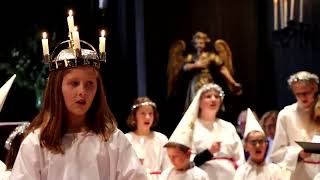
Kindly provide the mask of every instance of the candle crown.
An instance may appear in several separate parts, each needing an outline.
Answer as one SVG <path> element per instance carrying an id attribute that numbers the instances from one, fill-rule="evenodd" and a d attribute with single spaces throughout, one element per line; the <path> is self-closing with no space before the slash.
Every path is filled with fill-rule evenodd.
<path id="1" fill-rule="evenodd" d="M 66 40 L 57 45 L 52 52 L 48 55 L 44 55 L 45 63 L 49 65 L 49 71 L 59 70 L 61 69 L 78 67 L 79 66 L 90 66 L 94 67 L 98 69 L 100 68 L 100 61 L 106 62 L 106 57 L 105 52 L 98 53 L 94 47 L 94 46 L 87 42 L 79 38 L 77 29 L 75 27 L 74 31 L 69 32 L 69 40 Z M 74 36 L 77 35 L 77 37 Z"/>

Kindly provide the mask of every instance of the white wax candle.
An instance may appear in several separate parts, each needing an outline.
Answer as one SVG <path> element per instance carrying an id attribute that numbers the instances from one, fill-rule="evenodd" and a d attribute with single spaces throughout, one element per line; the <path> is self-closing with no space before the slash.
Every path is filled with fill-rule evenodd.
<path id="1" fill-rule="evenodd" d="M 99 51 L 100 53 L 104 53 L 105 51 L 105 40 L 106 42 L 105 34 L 105 30 L 102 30 L 101 32 L 101 36 L 99 38 Z"/>
<path id="2" fill-rule="evenodd" d="M 49 55 L 49 48 L 48 44 L 47 33 L 45 32 L 43 32 L 42 37 L 43 35 L 42 42 L 43 53 L 44 57 L 45 55 Z"/>
<path id="3" fill-rule="evenodd" d="M 274 30 L 278 30 L 278 0 L 273 0 L 274 6 Z"/>
<path id="4" fill-rule="evenodd" d="M 69 17 L 68 15 L 67 19 L 68 24 L 69 32 L 72 32 L 74 29 L 74 21 L 73 14 L 72 10 L 69 10 Z"/>
<path id="5" fill-rule="evenodd" d="M 80 42 L 79 33 L 76 26 L 75 25 L 74 30 L 72 33 L 72 37 L 74 44 L 74 48 L 76 49 L 80 49 Z"/>
<path id="6" fill-rule="evenodd" d="M 299 9 L 300 7 L 299 12 L 299 22 L 303 22 L 303 0 L 300 0 L 300 4 Z"/>
<path id="7" fill-rule="evenodd" d="M 288 26 L 287 25 L 288 13 L 288 0 L 284 0 L 284 27 Z"/>
<path id="8" fill-rule="evenodd" d="M 290 20 L 293 20 L 294 18 L 294 8 L 295 0 L 291 0 L 290 5 Z"/>

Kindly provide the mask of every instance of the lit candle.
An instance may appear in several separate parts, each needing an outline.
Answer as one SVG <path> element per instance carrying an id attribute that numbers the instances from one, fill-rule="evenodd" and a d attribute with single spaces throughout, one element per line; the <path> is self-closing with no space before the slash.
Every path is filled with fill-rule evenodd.
<path id="1" fill-rule="evenodd" d="M 278 0 L 273 0 L 274 6 L 274 30 L 278 30 Z"/>
<path id="2" fill-rule="evenodd" d="M 288 13 L 288 0 L 284 0 L 284 5 L 283 3 L 284 7 L 284 13 L 283 11 L 284 15 L 284 27 L 288 26 L 287 25 Z"/>
<path id="3" fill-rule="evenodd" d="M 106 42 L 105 34 L 105 30 L 102 30 L 101 32 L 101 36 L 99 38 L 99 51 L 100 53 L 104 53 L 105 51 L 105 40 Z"/>
<path id="4" fill-rule="evenodd" d="M 49 55 L 49 48 L 48 44 L 47 33 L 45 32 L 44 31 L 42 35 L 43 39 L 42 37 L 42 42 L 43 54 L 44 56 Z"/>
<path id="5" fill-rule="evenodd" d="M 69 16 L 67 17 L 68 27 L 69 28 L 69 32 L 72 32 L 74 29 L 74 24 L 73 11 L 71 10 L 69 10 Z"/>
<path id="6" fill-rule="evenodd" d="M 291 6 L 290 9 L 290 20 L 293 20 L 294 18 L 294 8 L 295 0 L 291 0 L 290 5 Z"/>
<path id="7" fill-rule="evenodd" d="M 80 42 L 79 33 L 77 29 L 77 26 L 75 26 L 74 29 L 74 31 L 72 31 L 72 37 L 74 45 L 75 50 L 76 49 L 80 49 Z"/>
<path id="8" fill-rule="evenodd" d="M 299 9 L 300 7 L 299 11 L 300 9 L 299 14 L 299 21 L 300 23 L 303 22 L 303 0 L 300 0 L 300 4 Z"/>

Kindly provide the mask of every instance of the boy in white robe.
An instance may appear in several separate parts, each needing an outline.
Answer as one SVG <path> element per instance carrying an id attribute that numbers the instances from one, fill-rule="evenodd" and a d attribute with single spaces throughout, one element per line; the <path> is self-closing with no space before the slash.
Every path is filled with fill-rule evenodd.
<path id="1" fill-rule="evenodd" d="M 244 136 L 244 146 L 245 150 L 249 153 L 249 158 L 246 163 L 240 166 L 237 170 L 235 175 L 234 180 L 281 180 L 283 179 L 280 168 L 277 164 L 269 163 L 265 160 L 267 147 L 268 146 L 267 141 L 268 143 L 266 136 L 264 132 L 255 118 L 251 110 L 248 108 L 247 113 L 248 111 L 246 126 Z"/>
<path id="2" fill-rule="evenodd" d="M 271 158 L 272 162 L 279 164 L 284 169 L 291 173 L 291 180 L 312 180 L 317 173 L 320 172 L 320 155 L 305 152 L 295 141 L 305 141 L 310 142 L 315 134 L 319 133 L 320 125 L 313 119 L 314 110 L 317 99 L 319 79 L 317 75 L 306 71 L 300 71 L 290 76 L 288 83 L 296 99 L 296 102 L 283 108 L 279 113 L 277 121 L 275 137 L 273 142 L 273 146 L 270 158 Z"/>
<path id="3" fill-rule="evenodd" d="M 194 163 L 190 161 L 191 156 L 192 138 L 193 128 L 190 124 L 190 118 L 183 118 L 178 125 L 169 139 L 168 143 L 166 143 L 164 147 L 166 147 L 168 156 L 173 166 L 173 167 L 168 168 L 162 172 L 160 176 L 160 180 L 209 180 L 209 177 L 205 171 L 201 169 L 194 165 Z"/>
<path id="4" fill-rule="evenodd" d="M 167 148 L 167 152 L 170 160 L 174 167 L 168 168 L 164 171 L 162 172 L 160 176 L 160 180 L 209 180 L 207 173 L 203 170 L 194 165 L 194 163 L 190 162 L 191 150 L 190 148 L 181 144 L 169 142 L 164 146 Z"/>

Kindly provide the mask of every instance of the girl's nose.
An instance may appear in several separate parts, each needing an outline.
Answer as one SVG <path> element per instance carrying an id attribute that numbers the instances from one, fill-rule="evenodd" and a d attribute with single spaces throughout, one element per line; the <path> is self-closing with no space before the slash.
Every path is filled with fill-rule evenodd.
<path id="1" fill-rule="evenodd" d="M 86 89 L 84 85 L 82 84 L 80 84 L 79 87 L 78 92 L 79 96 L 83 97 L 83 95 L 84 97 L 86 93 Z"/>

